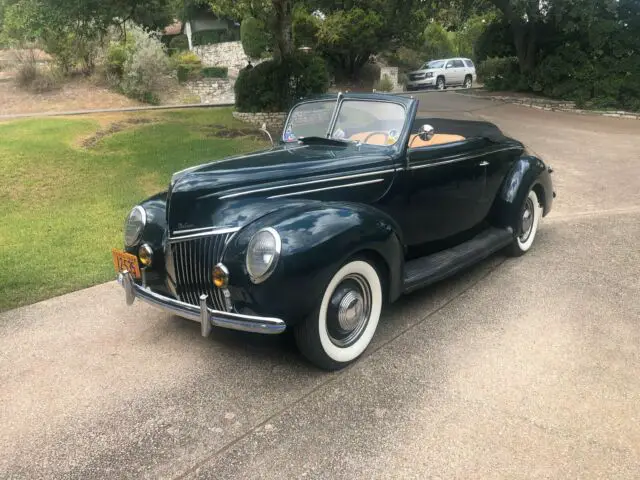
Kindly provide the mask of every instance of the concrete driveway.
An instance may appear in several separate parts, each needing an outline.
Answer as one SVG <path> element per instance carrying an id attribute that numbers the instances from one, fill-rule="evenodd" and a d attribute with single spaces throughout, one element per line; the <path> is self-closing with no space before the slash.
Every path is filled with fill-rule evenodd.
<path id="1" fill-rule="evenodd" d="M 315 370 L 299 357 L 288 336 L 266 338 L 216 330 L 210 339 L 200 338 L 198 324 L 168 316 L 141 303 L 126 308 L 121 289 L 112 282 L 0 315 L 0 478 L 327 478 L 638 478 L 640 465 L 640 121 L 547 112 L 479 100 L 452 93 L 421 94 L 421 110 L 427 115 L 460 115 L 494 121 L 553 165 L 557 197 L 552 214 L 543 223 L 533 250 L 521 259 L 492 258 L 462 275 L 406 297 L 384 312 L 379 332 L 365 357 L 348 369 L 332 375 Z"/>

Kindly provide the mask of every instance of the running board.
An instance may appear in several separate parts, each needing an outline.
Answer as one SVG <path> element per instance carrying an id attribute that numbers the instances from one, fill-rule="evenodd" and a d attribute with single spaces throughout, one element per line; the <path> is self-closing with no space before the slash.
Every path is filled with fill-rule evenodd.
<path id="1" fill-rule="evenodd" d="M 404 294 L 439 281 L 456 273 L 486 258 L 501 249 L 509 245 L 513 239 L 512 229 L 489 228 L 466 242 L 446 250 L 430 255 L 409 261 L 405 265 Z"/>

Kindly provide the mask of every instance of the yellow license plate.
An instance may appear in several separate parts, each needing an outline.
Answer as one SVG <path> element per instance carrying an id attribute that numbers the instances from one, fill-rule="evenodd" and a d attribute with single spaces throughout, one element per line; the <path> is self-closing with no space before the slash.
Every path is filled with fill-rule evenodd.
<path id="1" fill-rule="evenodd" d="M 114 265 L 116 272 L 120 273 L 126 271 L 132 275 L 138 280 L 141 276 L 140 269 L 137 257 L 136 256 L 120 250 L 116 249 L 112 249 L 112 254 Z"/>

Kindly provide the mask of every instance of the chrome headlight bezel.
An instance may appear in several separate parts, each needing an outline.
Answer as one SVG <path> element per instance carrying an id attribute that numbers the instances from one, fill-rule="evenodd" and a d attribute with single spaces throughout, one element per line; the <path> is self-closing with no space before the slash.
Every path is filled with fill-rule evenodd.
<path id="1" fill-rule="evenodd" d="M 142 207 L 138 205 L 131 210 L 125 222 L 124 231 L 124 242 L 126 247 L 133 247 L 137 245 L 142 238 L 142 234 L 146 225 L 147 219 L 146 211 Z M 133 233 L 128 231 L 134 219 L 134 215 L 138 215 L 138 225 L 134 227 L 135 229 Z"/>
<path id="2" fill-rule="evenodd" d="M 275 270 L 280 257 L 282 244 L 280 235 L 276 230 L 270 227 L 266 227 L 259 230 L 252 236 L 247 247 L 247 250 L 245 260 L 245 265 L 251 281 L 255 284 L 261 283 L 268 279 Z M 273 242 L 272 250 L 270 251 L 271 257 L 270 261 L 263 268 L 259 270 L 255 268 L 255 265 L 251 265 L 250 261 L 261 235 L 271 235 Z"/>

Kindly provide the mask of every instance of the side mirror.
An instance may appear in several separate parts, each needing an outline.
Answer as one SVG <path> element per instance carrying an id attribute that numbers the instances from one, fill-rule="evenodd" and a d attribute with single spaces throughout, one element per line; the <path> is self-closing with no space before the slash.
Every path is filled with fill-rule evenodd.
<path id="1" fill-rule="evenodd" d="M 427 124 L 423 124 L 420 128 L 418 135 L 419 138 L 424 141 L 429 141 L 434 137 L 435 131 L 433 127 L 431 125 Z"/>
<path id="2" fill-rule="evenodd" d="M 411 148 L 414 141 L 418 138 L 423 141 L 428 141 L 432 139 L 435 133 L 434 128 L 428 124 L 424 124 L 420 126 L 417 136 L 413 136 L 408 148 Z"/>
<path id="3" fill-rule="evenodd" d="M 448 63 L 445 68 L 448 69 L 452 68 L 453 66 L 453 64 L 452 63 Z"/>
<path id="4" fill-rule="evenodd" d="M 267 129 L 266 127 L 266 123 L 262 123 L 260 130 L 261 131 L 266 134 L 270 141 L 273 147 L 274 144 L 273 139 L 270 133 Z"/>

